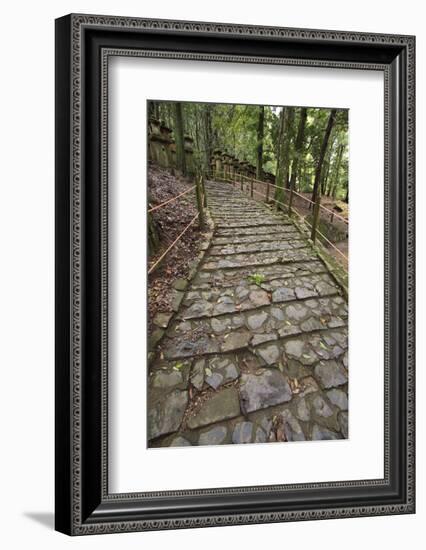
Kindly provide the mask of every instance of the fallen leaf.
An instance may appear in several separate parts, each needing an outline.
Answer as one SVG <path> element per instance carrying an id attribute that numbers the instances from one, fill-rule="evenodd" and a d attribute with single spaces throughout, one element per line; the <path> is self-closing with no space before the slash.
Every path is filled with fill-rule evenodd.
<path id="1" fill-rule="evenodd" d="M 180 362 L 178 362 L 174 365 L 173 369 L 175 370 L 179 370 L 183 368 L 184 367 L 184 363 Z"/>

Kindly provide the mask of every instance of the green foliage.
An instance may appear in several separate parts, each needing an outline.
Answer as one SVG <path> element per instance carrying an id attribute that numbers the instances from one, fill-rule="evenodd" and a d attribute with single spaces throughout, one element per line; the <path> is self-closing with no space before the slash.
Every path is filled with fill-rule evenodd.
<path id="1" fill-rule="evenodd" d="M 217 148 L 255 166 L 258 146 L 258 134 L 259 106 L 254 105 L 182 102 L 184 133 L 194 138 L 194 158 L 197 168 L 208 169 L 212 151 Z M 307 108 L 307 113 L 301 150 L 297 153 L 295 145 L 302 107 L 286 107 L 290 114 L 284 138 L 289 142 L 280 149 L 280 143 L 283 138 L 280 134 L 280 119 L 283 106 L 264 106 L 263 159 L 263 171 L 275 175 L 281 163 L 281 172 L 295 181 L 295 189 L 300 192 L 312 192 L 315 173 L 322 142 L 330 112 L 328 108 Z M 339 109 L 329 141 L 322 169 L 321 188 L 323 194 L 346 201 L 348 184 L 348 110 Z M 148 104 L 149 114 L 159 119 L 167 126 L 174 129 L 174 102 L 155 101 Z M 286 152 L 286 158 L 279 158 L 279 150 Z M 291 170 L 296 167 L 294 177 Z M 294 163 L 297 154 L 298 163 Z"/>
<path id="2" fill-rule="evenodd" d="M 261 274 L 256 273 L 254 274 L 250 274 L 248 277 L 249 282 L 255 284 L 259 286 L 264 282 L 265 278 L 265 276 Z"/>
<path id="3" fill-rule="evenodd" d="M 178 362 L 173 366 L 173 370 L 179 371 L 184 367 L 184 363 L 180 362 Z"/>

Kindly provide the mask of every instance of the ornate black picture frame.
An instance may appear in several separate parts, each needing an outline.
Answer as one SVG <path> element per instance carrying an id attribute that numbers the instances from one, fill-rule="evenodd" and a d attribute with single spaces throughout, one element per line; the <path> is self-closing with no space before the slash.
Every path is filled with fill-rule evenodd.
<path id="1" fill-rule="evenodd" d="M 272 522 L 414 513 L 414 292 L 415 38 L 407 36 L 160 20 L 73 14 L 56 20 L 56 529 L 67 534 L 76 535 Z M 385 388 L 384 479 L 287 485 L 237 487 L 148 493 L 109 494 L 107 474 L 107 413 L 108 397 L 107 312 L 107 133 L 108 111 L 107 84 L 108 58 L 116 55 L 158 58 L 294 65 L 310 67 L 331 67 L 383 71 L 385 83 L 385 274 Z"/>

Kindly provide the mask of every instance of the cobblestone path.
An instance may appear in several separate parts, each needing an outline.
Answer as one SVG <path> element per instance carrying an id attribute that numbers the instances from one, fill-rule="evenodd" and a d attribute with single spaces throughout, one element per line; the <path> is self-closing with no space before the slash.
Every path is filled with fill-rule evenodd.
<path id="1" fill-rule="evenodd" d="M 176 446 L 340 439 L 348 437 L 348 358 L 347 303 L 342 291 L 305 237 L 287 217 L 250 198 L 228 184 L 207 181 L 208 204 L 215 226 L 211 243 L 197 272 L 187 287 L 173 317 L 165 319 L 166 329 L 151 358 L 148 385 L 148 428 L 149 446 Z"/>

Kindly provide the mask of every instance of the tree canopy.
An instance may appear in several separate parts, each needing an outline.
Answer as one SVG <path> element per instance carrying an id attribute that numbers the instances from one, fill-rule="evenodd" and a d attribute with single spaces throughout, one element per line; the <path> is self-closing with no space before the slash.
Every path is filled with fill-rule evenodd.
<path id="1" fill-rule="evenodd" d="M 208 171 L 213 150 L 217 148 L 253 165 L 258 179 L 269 173 L 276 177 L 277 184 L 286 187 L 292 186 L 296 191 L 331 196 L 337 199 L 348 200 L 348 110 L 310 107 L 289 107 L 207 103 L 150 101 L 148 114 L 172 129 L 179 149 L 182 134 L 191 136 L 194 141 L 194 154 L 196 165 Z"/>

